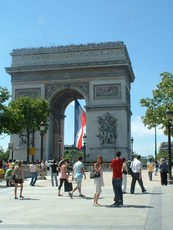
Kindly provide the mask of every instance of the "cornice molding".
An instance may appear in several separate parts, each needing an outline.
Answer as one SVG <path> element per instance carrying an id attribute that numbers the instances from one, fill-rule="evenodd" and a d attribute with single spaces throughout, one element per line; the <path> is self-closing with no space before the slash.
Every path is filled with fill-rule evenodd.
<path id="1" fill-rule="evenodd" d="M 116 48 L 125 47 L 124 42 L 120 41 L 116 42 L 111 42 L 95 43 L 81 44 L 77 45 L 73 44 L 64 46 L 63 45 L 57 46 L 44 47 L 34 48 L 27 48 L 13 49 L 12 54 L 11 52 L 12 57 L 13 55 L 17 55 L 22 54 L 20 55 L 28 54 L 39 53 L 56 52 L 74 51 L 87 50 L 95 49 L 112 48 Z"/>

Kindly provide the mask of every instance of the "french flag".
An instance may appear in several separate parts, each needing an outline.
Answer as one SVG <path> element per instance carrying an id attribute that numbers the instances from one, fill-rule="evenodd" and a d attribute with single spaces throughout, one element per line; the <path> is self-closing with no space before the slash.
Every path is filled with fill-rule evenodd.
<path id="1" fill-rule="evenodd" d="M 86 125 L 86 113 L 82 108 L 77 100 L 75 100 L 75 130 L 74 128 L 75 133 L 74 140 L 74 144 L 76 148 L 81 149 L 82 145 L 83 129 Z"/>

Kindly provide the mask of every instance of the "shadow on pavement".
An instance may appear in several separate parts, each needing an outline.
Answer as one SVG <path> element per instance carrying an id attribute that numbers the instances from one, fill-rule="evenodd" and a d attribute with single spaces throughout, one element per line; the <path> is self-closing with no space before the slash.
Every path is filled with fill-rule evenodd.
<path id="1" fill-rule="evenodd" d="M 160 195 L 164 193 L 154 193 L 150 192 L 152 193 L 148 192 L 145 194 L 156 195 Z"/>
<path id="2" fill-rule="evenodd" d="M 80 197 L 77 195 L 73 195 L 73 198 L 77 198 L 89 200 L 93 199 L 93 197 L 86 196 L 82 197 Z"/>
<path id="3" fill-rule="evenodd" d="M 19 200 L 39 200 L 41 199 L 33 198 L 24 198 L 22 199 Z"/>
<path id="4" fill-rule="evenodd" d="M 0 188 L 9 188 L 5 185 L 0 185 Z"/>
<path id="5" fill-rule="evenodd" d="M 88 200 L 92 200 L 93 198 L 94 197 L 85 196 L 84 199 Z"/>
<path id="6" fill-rule="evenodd" d="M 149 208 L 154 208 L 152 206 L 142 205 L 126 205 L 115 207 L 117 206 L 107 205 L 101 205 L 100 207 L 114 208 L 142 208 L 140 209 Z"/>
<path id="7" fill-rule="evenodd" d="M 148 195 L 146 194 L 151 195 L 160 195 L 164 193 L 154 193 L 150 192 L 146 192 L 144 193 L 136 193 L 132 194 L 128 193 L 131 195 Z"/>

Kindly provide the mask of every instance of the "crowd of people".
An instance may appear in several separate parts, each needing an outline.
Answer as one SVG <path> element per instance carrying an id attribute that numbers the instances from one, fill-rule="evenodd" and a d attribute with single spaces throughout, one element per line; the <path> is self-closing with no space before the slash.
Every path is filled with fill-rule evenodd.
<path id="1" fill-rule="evenodd" d="M 85 197 L 82 193 L 81 189 L 82 185 L 82 178 L 86 179 L 86 173 L 85 175 L 84 165 L 82 161 L 82 157 L 79 157 L 73 167 L 67 159 L 63 159 L 58 162 L 54 160 L 49 164 L 43 160 L 38 165 L 38 162 L 33 162 L 29 164 L 29 170 L 31 174 L 31 178 L 30 185 L 35 186 L 39 173 L 42 180 L 46 180 L 47 170 L 50 170 L 51 180 L 51 185 L 57 187 L 57 195 L 62 197 L 61 189 L 64 183 L 65 190 L 68 194 L 72 200 L 74 192 L 78 190 L 79 197 Z M 111 206 L 115 207 L 119 207 L 123 205 L 123 194 L 127 193 L 127 175 L 130 174 L 132 178 L 131 182 L 130 191 L 131 194 L 134 194 L 136 182 L 137 180 L 143 194 L 147 191 L 144 186 L 142 178 L 142 169 L 141 156 L 139 155 L 133 159 L 129 164 L 125 158 L 121 158 L 121 153 L 122 152 L 118 151 L 109 166 L 112 170 L 112 183 L 114 195 L 114 202 Z M 14 186 L 14 198 L 18 200 L 17 192 L 18 184 L 20 184 L 20 192 L 19 196 L 22 200 L 23 196 L 24 171 L 22 165 L 22 161 L 12 161 L 10 160 L 3 164 L 3 161 L 0 161 L 0 179 L 6 179 L 6 186 Z M 96 161 L 93 165 L 93 169 L 97 175 L 94 178 L 93 182 L 95 186 L 95 191 L 93 199 L 93 206 L 99 206 L 99 198 L 102 191 L 102 187 L 104 186 L 103 167 L 103 160 L 102 156 L 98 156 Z M 161 185 L 167 185 L 167 180 L 168 166 L 165 159 L 163 157 L 160 161 L 160 165 L 157 161 L 153 162 L 151 158 L 147 163 L 148 177 L 151 182 L 153 178 L 153 172 L 157 176 L 160 170 Z M 75 186 L 74 189 L 69 181 L 70 170 L 72 173 L 72 178 L 75 182 Z M 58 181 L 58 174 L 59 176 L 59 184 Z"/>

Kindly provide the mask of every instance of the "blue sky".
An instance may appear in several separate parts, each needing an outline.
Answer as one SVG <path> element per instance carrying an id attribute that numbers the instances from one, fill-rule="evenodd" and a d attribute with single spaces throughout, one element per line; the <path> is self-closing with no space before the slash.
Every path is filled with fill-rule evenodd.
<path id="1" fill-rule="evenodd" d="M 132 135 L 134 139 L 134 151 L 143 155 L 154 154 L 154 130 L 147 130 L 142 124 L 140 117 L 144 115 L 145 109 L 140 106 L 139 102 L 141 98 L 152 97 L 152 91 L 161 80 L 160 73 L 165 71 L 172 72 L 173 47 L 172 43 L 173 33 L 173 19 L 172 14 L 173 4 L 173 0 L 76 0 L 0 0 L 0 86 L 7 86 L 11 92 L 11 81 L 10 76 L 6 73 L 4 68 L 11 66 L 11 57 L 9 53 L 16 48 L 26 48 L 57 45 L 61 45 L 95 43 L 111 41 L 124 41 L 128 50 L 135 75 L 135 81 L 131 86 L 131 109 L 133 114 L 132 119 Z M 67 117 L 65 131 L 65 144 L 69 144 L 73 143 L 73 105 L 69 105 L 66 111 Z M 162 130 L 158 130 L 157 141 L 158 147 L 161 141 L 167 141 L 167 137 L 163 135 Z M 5 138 L 1 136 L 0 145 L 7 149 L 9 137 Z"/>

